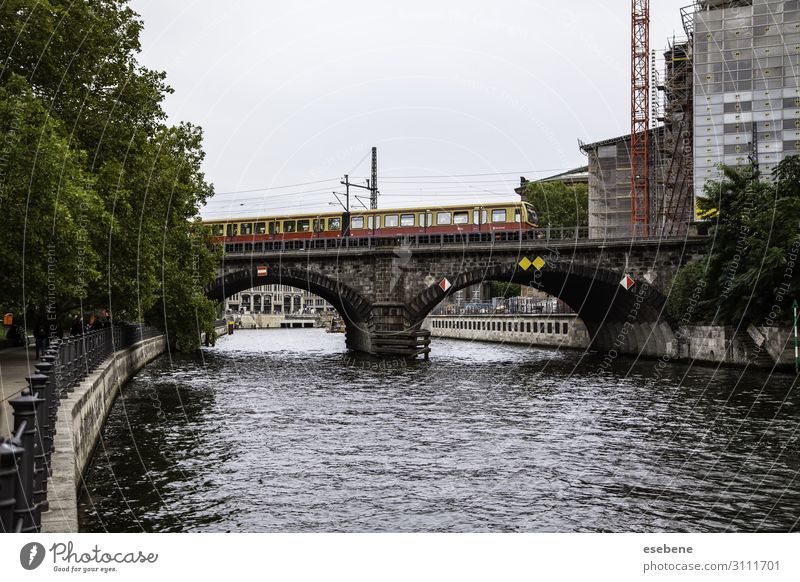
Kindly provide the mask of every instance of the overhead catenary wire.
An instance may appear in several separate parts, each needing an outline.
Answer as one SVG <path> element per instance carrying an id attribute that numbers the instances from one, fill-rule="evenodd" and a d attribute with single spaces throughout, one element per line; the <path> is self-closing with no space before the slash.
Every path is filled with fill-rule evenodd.
<path id="1" fill-rule="evenodd" d="M 429 183 L 435 184 L 442 183 L 441 180 L 449 180 L 453 183 L 461 183 L 461 180 L 450 180 L 454 178 L 461 178 L 512 175 L 533 174 L 552 172 L 567 171 L 575 168 L 550 168 L 548 169 L 533 169 L 516 171 L 470 174 L 457 174 L 402 176 L 389 176 L 381 177 L 382 182 L 400 180 L 399 184 L 406 180 L 435 180 Z M 338 183 L 340 178 L 336 177 L 313 181 L 248 189 L 216 192 L 215 196 L 252 193 L 276 190 L 295 187 L 320 184 L 329 182 Z M 508 182 L 515 181 L 515 178 L 505 178 L 507 179 L 489 180 L 485 183 L 494 182 Z M 366 180 L 369 176 L 358 176 L 357 179 Z M 476 184 L 483 181 L 471 181 Z"/>

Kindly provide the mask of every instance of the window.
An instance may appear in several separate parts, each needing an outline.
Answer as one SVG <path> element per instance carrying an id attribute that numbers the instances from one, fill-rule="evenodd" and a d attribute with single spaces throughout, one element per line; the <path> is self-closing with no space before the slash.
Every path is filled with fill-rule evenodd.
<path id="1" fill-rule="evenodd" d="M 255 224 L 255 234 L 265 234 L 266 230 L 266 223 L 264 222 L 258 222 L 256 223 Z"/>
<path id="2" fill-rule="evenodd" d="M 253 227 L 252 223 L 241 223 L 240 227 L 241 229 L 241 235 L 252 235 L 252 227 Z"/>
<path id="3" fill-rule="evenodd" d="M 280 232 L 280 223 L 278 222 L 270 222 L 269 225 L 269 233 L 270 235 L 279 234 Z"/>
<path id="4" fill-rule="evenodd" d="M 306 219 L 307 220 L 301 220 L 297 221 L 297 228 L 298 232 L 308 232 L 310 227 L 310 221 Z"/>
<path id="5" fill-rule="evenodd" d="M 328 221 L 328 230 L 341 230 L 341 218 L 335 217 L 337 218 L 330 218 Z"/>
<path id="6" fill-rule="evenodd" d="M 455 212 L 453 215 L 453 220 L 454 224 L 468 224 L 469 218 L 468 212 L 464 211 L 465 212 Z"/>
<path id="7" fill-rule="evenodd" d="M 400 218 L 400 226 L 405 227 L 411 227 L 415 226 L 415 218 L 414 214 L 403 214 Z"/>
<path id="8" fill-rule="evenodd" d="M 227 224 L 227 236 L 231 237 L 233 236 L 237 236 L 238 234 L 238 224 Z"/>
<path id="9" fill-rule="evenodd" d="M 547 333 L 551 334 L 553 331 L 552 326 L 552 322 L 548 322 L 547 325 Z"/>
<path id="10" fill-rule="evenodd" d="M 515 211 L 515 217 L 514 221 L 518 223 L 521 222 L 521 210 L 518 208 L 516 208 Z"/>
<path id="11" fill-rule="evenodd" d="M 451 224 L 451 213 L 447 212 L 437 212 L 437 225 L 447 225 Z"/>
<path id="12" fill-rule="evenodd" d="M 351 228 L 354 229 L 363 229 L 364 227 L 364 218 L 363 216 L 359 216 L 357 217 L 352 217 L 351 222 Z"/>
<path id="13" fill-rule="evenodd" d="M 555 333 L 559 333 L 560 331 L 560 322 L 555 322 L 554 325 Z"/>
<path id="14" fill-rule="evenodd" d="M 530 322 L 526 322 L 526 331 L 527 333 L 531 333 L 531 324 Z"/>
<path id="15" fill-rule="evenodd" d="M 502 223 L 506 222 L 506 209 L 493 209 L 492 212 L 492 223 Z"/>
<path id="16" fill-rule="evenodd" d="M 211 231 L 213 236 L 222 236 L 224 233 L 224 225 L 220 224 L 215 224 L 211 225 Z"/>
<path id="17" fill-rule="evenodd" d="M 565 322 L 563 323 L 562 324 L 562 334 L 567 334 L 568 332 L 568 324 L 569 323 Z"/>
<path id="18" fill-rule="evenodd" d="M 292 221 L 286 220 L 288 221 L 284 221 L 283 225 L 285 234 L 286 233 L 292 233 L 296 232 L 296 222 L 292 220 Z"/>
<path id="19" fill-rule="evenodd" d="M 325 229 L 325 219 L 314 219 L 313 224 L 313 230 L 318 233 L 324 231 Z"/>
<path id="20" fill-rule="evenodd" d="M 426 226 L 428 227 L 432 226 L 433 222 L 433 217 L 431 212 L 428 212 L 426 218 Z"/>
<path id="21" fill-rule="evenodd" d="M 397 227 L 398 225 L 398 215 L 387 215 L 385 216 L 384 217 L 384 224 L 386 228 Z"/>
<path id="22" fill-rule="evenodd" d="M 473 224 L 477 225 L 480 224 L 485 224 L 487 220 L 487 214 L 486 210 L 482 210 L 479 215 L 479 210 L 473 210 Z"/>

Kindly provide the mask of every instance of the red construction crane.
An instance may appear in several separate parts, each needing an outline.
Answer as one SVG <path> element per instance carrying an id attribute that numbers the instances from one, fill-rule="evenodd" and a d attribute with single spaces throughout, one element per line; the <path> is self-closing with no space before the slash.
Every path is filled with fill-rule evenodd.
<path id="1" fill-rule="evenodd" d="M 650 187 L 649 178 L 650 143 L 649 138 L 649 107 L 650 85 L 649 0 L 632 0 L 631 53 L 631 138 L 630 142 L 631 176 L 631 220 L 633 236 L 648 236 Z"/>

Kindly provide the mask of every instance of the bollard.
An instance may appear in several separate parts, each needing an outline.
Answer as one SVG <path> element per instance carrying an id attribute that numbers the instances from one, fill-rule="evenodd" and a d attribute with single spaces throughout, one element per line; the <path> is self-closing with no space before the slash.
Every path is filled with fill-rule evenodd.
<path id="1" fill-rule="evenodd" d="M 0 442 L 0 533 L 10 533 L 14 531 L 15 488 L 18 472 L 17 468 L 24 450 L 22 448 L 15 445 L 10 441 L 5 440 Z"/>
<path id="2" fill-rule="evenodd" d="M 20 531 L 24 533 L 38 532 L 40 523 L 38 519 L 40 515 L 34 502 L 35 455 L 37 407 L 41 404 L 42 400 L 31 394 L 24 394 L 8 402 L 14 412 L 14 444 L 21 447 L 23 451 L 21 462 L 18 466 L 17 480 L 15 488 L 15 506 L 14 510 L 15 532 L 17 529 L 16 524 L 21 521 Z"/>

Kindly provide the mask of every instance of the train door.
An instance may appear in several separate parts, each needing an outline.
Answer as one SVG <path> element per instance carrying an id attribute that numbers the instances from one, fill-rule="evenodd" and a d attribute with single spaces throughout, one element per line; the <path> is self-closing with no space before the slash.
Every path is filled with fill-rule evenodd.
<path id="1" fill-rule="evenodd" d="M 487 212 L 485 208 L 481 207 L 475 207 L 473 210 L 473 222 L 474 230 L 480 231 L 483 230 L 482 226 L 486 224 L 487 220 Z"/>

